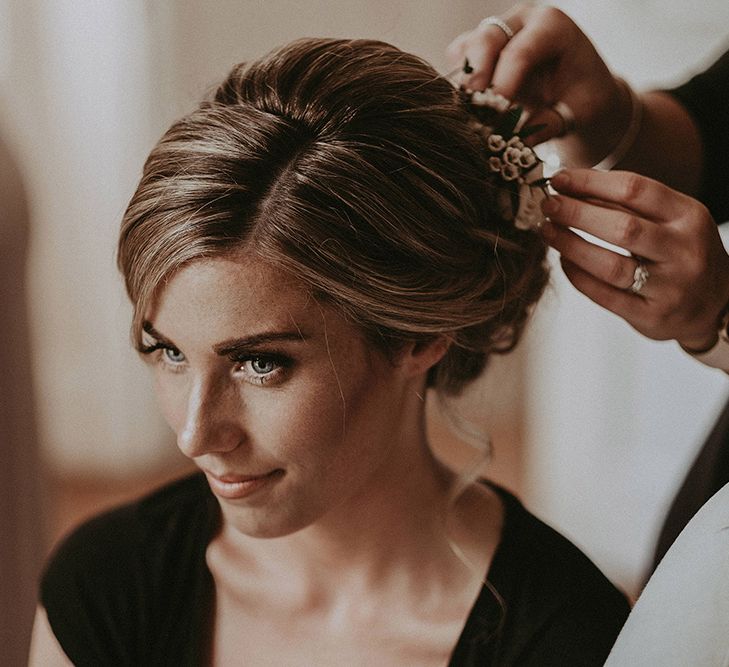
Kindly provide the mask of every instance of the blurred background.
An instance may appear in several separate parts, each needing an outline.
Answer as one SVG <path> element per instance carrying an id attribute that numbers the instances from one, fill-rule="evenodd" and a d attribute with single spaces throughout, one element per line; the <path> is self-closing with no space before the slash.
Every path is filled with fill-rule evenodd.
<path id="1" fill-rule="evenodd" d="M 85 516 L 140 493 L 188 469 L 157 413 L 146 372 L 128 343 L 130 312 L 115 265 L 115 240 L 121 216 L 151 146 L 173 120 L 187 112 L 235 64 L 294 38 L 313 35 L 378 38 L 423 56 L 445 73 L 444 48 L 455 35 L 474 26 L 485 16 L 503 11 L 512 2 L 387 0 L 291 0 L 194 2 L 155 0 L 0 0 L 0 130 L 1 134 L 0 311 L 0 500 L 0 640 L 6 665 L 24 664 L 39 565 L 56 539 Z M 519 494 L 530 509 L 580 545 L 618 586 L 637 594 L 666 508 L 729 391 L 727 376 L 694 363 L 672 343 L 649 342 L 572 290 L 558 269 L 524 342 L 514 354 L 499 360 L 462 400 L 458 411 L 491 435 L 495 454 L 487 473 Z M 708 0 L 696 8 L 678 0 L 578 0 L 559 3 L 593 39 L 612 68 L 637 87 L 672 85 L 709 62 L 727 46 L 728 2 Z M 468 458 L 465 447 L 434 408 L 431 413 L 431 433 L 444 457 L 459 462 Z"/>

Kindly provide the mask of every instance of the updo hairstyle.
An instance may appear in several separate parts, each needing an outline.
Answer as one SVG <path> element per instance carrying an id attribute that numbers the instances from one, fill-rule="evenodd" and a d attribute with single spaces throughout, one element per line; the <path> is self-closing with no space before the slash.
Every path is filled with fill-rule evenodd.
<path id="1" fill-rule="evenodd" d="M 245 254 L 245 261 L 264 261 L 300 279 L 316 299 L 335 306 L 379 348 L 392 356 L 406 342 L 427 341 L 446 334 L 451 344 L 444 358 L 431 370 L 427 384 L 454 395 L 482 372 L 489 354 L 506 352 L 516 345 L 530 309 L 543 290 L 547 277 L 544 242 L 537 233 L 518 230 L 497 213 L 497 188 L 455 88 L 422 60 L 382 42 L 361 40 L 302 39 L 285 46 L 256 61 L 236 66 L 215 92 L 194 111 L 171 126 L 151 152 L 122 222 L 117 258 L 134 308 L 133 339 L 141 347 L 143 319 L 157 293 L 180 267 L 205 258 Z"/>

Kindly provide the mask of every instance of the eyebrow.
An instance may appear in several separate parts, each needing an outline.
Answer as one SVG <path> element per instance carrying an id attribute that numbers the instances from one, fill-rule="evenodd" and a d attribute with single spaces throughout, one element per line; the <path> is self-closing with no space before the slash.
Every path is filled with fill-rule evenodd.
<path id="1" fill-rule="evenodd" d="M 278 331 L 264 332 L 250 336 L 226 340 L 213 346 L 213 351 L 220 356 L 230 356 L 249 349 L 268 343 L 282 341 L 287 341 L 302 342 L 307 340 L 309 336 L 298 330 L 293 331 Z M 143 330 L 150 335 L 155 338 L 158 342 L 173 348 L 177 349 L 174 343 L 155 329 L 151 322 L 145 321 L 143 324 Z"/>

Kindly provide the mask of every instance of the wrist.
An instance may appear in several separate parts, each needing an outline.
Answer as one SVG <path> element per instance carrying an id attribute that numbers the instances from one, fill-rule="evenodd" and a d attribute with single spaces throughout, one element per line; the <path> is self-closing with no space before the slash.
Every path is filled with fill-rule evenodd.
<path id="1" fill-rule="evenodd" d="M 680 340 L 677 341 L 684 351 L 692 355 L 698 355 L 706 352 L 715 346 L 719 338 L 718 330 L 715 330 L 703 338 Z"/>
<path id="2" fill-rule="evenodd" d="M 576 125 L 575 131 L 559 139 L 553 140 L 562 160 L 563 166 L 588 168 L 599 163 L 614 152 L 630 128 L 635 102 L 630 88 L 624 80 L 608 74 L 602 93 L 599 98 L 578 101 L 575 107 L 584 108 Z"/>
<path id="3" fill-rule="evenodd" d="M 729 372 L 729 307 L 726 307 L 722 313 L 720 319 L 717 329 L 711 336 L 697 341 L 679 342 L 683 350 L 692 355 L 695 359 L 708 366 L 721 369 Z"/>
<path id="4" fill-rule="evenodd" d="M 594 169 L 608 171 L 624 161 L 631 151 L 641 130 L 643 111 L 643 102 L 639 96 L 625 80 L 619 78 L 615 80 L 621 92 L 618 97 L 621 111 L 615 115 L 620 119 L 619 130 L 612 133 L 612 140 L 609 146 L 609 151 L 594 165 Z"/>

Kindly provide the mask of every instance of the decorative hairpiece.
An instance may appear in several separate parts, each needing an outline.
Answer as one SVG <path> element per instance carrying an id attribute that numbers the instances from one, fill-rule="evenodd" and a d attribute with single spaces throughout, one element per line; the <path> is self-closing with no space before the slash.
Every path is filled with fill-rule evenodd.
<path id="1" fill-rule="evenodd" d="M 547 187 L 549 180 L 543 176 L 543 163 L 531 147 L 524 144 L 524 139 L 542 129 L 543 125 L 523 127 L 523 108 L 513 105 L 503 96 L 490 89 L 475 91 L 461 87 L 458 93 L 473 119 L 471 125 L 478 135 L 488 155 L 489 169 L 499 182 L 497 202 L 500 212 L 505 219 L 512 220 L 518 229 L 534 230 L 540 227 L 544 219 L 541 209 L 541 203 L 548 195 Z"/>

